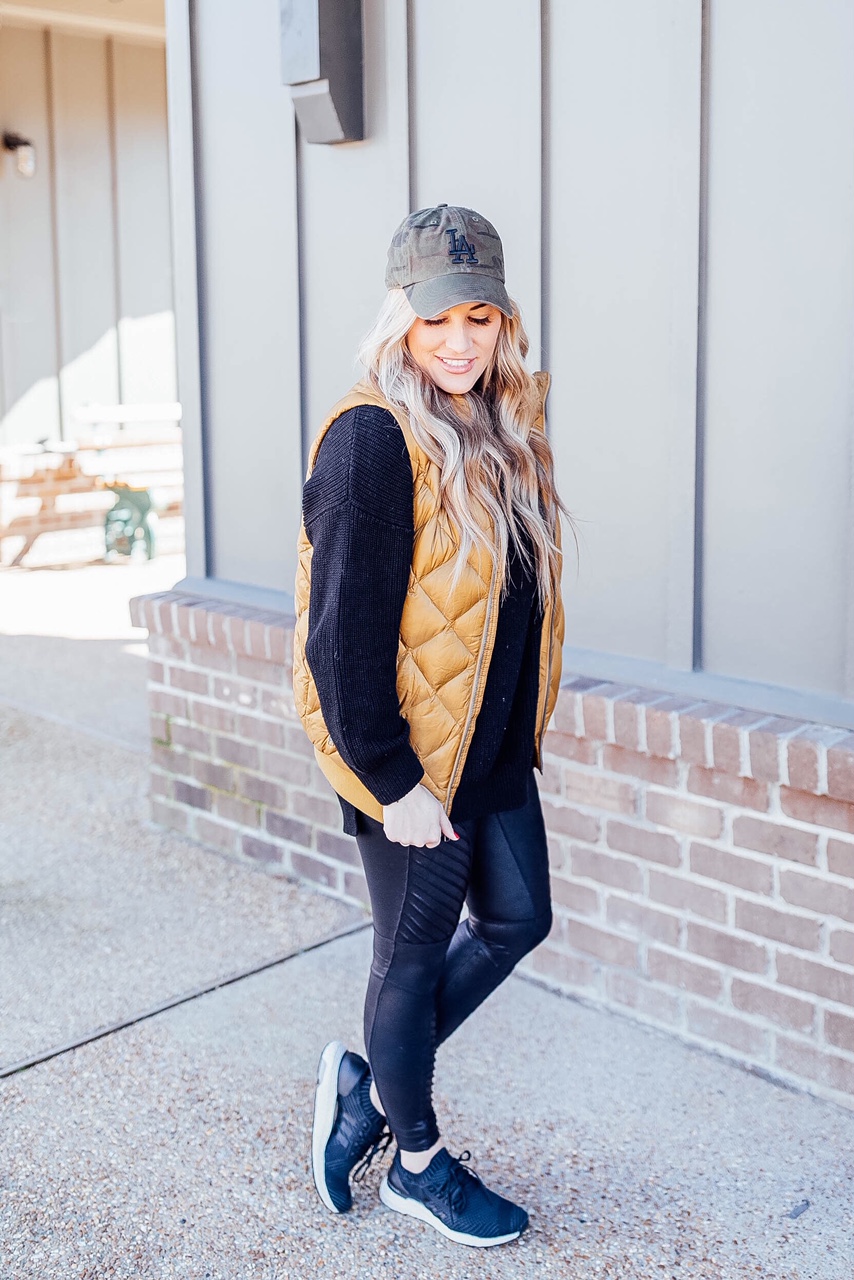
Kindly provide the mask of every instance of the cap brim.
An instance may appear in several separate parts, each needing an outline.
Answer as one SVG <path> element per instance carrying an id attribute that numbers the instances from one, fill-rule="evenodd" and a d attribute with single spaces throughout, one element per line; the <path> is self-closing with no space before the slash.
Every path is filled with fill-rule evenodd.
<path id="1" fill-rule="evenodd" d="M 455 272 L 441 275 L 428 280 L 404 287 L 404 291 L 414 311 L 421 319 L 430 319 L 461 303 L 485 303 L 498 307 L 507 317 L 512 317 L 512 306 L 503 283 L 494 277 L 475 272 Z"/>

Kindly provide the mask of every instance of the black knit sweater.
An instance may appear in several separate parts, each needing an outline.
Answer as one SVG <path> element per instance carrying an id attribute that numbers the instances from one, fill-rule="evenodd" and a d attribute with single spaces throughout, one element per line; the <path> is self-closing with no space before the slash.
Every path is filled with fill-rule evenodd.
<path id="1" fill-rule="evenodd" d="M 410 572 L 414 542 L 412 470 L 405 442 L 395 418 L 383 408 L 367 405 L 346 411 L 328 428 L 303 495 L 304 525 L 313 549 L 306 657 L 316 684 L 324 721 L 343 760 L 383 806 L 398 800 L 422 780 L 423 769 L 409 742 L 409 726 L 400 713 L 396 687 L 399 628 Z M 533 759 L 542 615 L 537 603 L 536 582 L 513 547 L 511 551 L 508 590 L 500 602 L 496 636 L 481 707 L 450 816 L 459 820 L 522 806 Z M 356 834 L 356 810 L 342 799 L 345 832 Z"/>

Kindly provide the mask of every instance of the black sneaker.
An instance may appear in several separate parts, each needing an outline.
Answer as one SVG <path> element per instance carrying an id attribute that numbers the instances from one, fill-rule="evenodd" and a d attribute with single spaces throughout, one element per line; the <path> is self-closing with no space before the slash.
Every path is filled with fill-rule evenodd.
<path id="1" fill-rule="evenodd" d="M 470 1158 L 468 1150 L 453 1158 L 444 1146 L 436 1153 L 425 1171 L 417 1175 L 409 1172 L 402 1166 L 398 1149 L 388 1174 L 382 1181 L 379 1194 L 382 1201 L 388 1207 L 426 1222 L 455 1242 L 472 1246 L 483 1247 L 505 1243 L 517 1238 L 528 1224 L 528 1216 L 525 1210 L 487 1188 L 476 1174 L 462 1163 Z"/>
<path id="2" fill-rule="evenodd" d="M 315 1185 L 323 1203 L 333 1212 L 342 1213 L 351 1209 L 352 1199 L 349 1182 L 351 1172 L 360 1160 L 363 1166 L 355 1170 L 354 1179 L 360 1181 L 375 1156 L 385 1151 L 391 1141 L 391 1134 L 386 1132 L 386 1119 L 370 1102 L 371 1073 L 367 1062 L 357 1054 L 347 1051 L 342 1043 L 334 1041 L 325 1045 L 318 1066 L 312 1137 L 312 1160 Z"/>

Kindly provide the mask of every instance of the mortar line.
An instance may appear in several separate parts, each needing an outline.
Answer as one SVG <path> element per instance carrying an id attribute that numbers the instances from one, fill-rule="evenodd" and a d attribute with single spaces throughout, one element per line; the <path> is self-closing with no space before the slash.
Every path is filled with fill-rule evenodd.
<path id="1" fill-rule="evenodd" d="M 42 1052 L 7 1066 L 0 1066 L 0 1079 L 6 1078 L 69 1053 L 76 1049 L 129 1028 L 160 1014 L 280 965 L 371 927 L 373 922 L 369 920 L 354 925 L 316 941 L 290 950 L 274 958 L 224 977 L 206 985 L 167 999 L 147 1010 L 86 1033 L 75 1040 Z"/>

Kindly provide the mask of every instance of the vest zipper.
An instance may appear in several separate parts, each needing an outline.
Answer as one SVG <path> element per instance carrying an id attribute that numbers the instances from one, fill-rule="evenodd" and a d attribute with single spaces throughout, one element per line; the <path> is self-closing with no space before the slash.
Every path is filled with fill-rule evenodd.
<path id="1" fill-rule="evenodd" d="M 487 649 L 487 639 L 490 629 L 495 597 L 498 568 L 497 557 L 493 557 L 493 564 L 487 603 L 487 611 L 484 625 L 482 641 L 478 657 L 466 721 L 445 798 L 445 809 L 448 813 L 458 782 L 458 776 L 468 748 L 474 717 L 474 712 Z"/>

